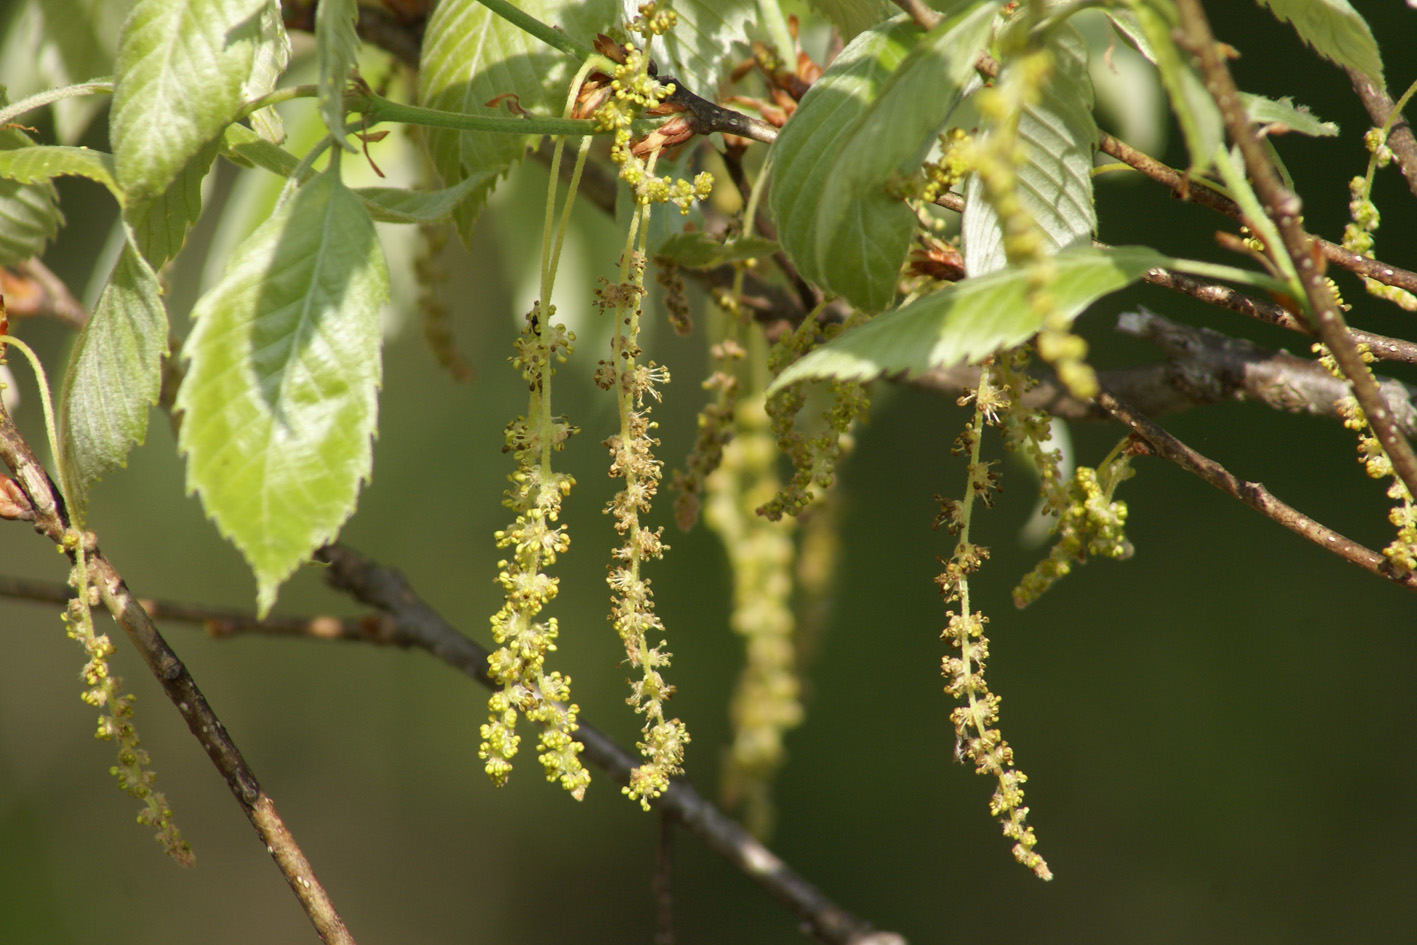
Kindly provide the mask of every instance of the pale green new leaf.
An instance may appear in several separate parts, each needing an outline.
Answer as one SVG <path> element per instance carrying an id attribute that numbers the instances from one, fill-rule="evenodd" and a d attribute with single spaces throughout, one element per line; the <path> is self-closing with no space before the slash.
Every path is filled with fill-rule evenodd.
<path id="1" fill-rule="evenodd" d="M 885 375 L 913 376 L 964 361 L 977 362 L 996 352 L 1022 343 L 1042 328 L 1039 314 L 1029 303 L 1029 268 L 1012 267 L 983 276 L 964 280 L 881 315 L 830 340 L 787 368 L 769 389 L 769 393 L 794 382 L 814 378 L 866 381 Z M 1063 314 L 1070 320 L 1098 298 L 1132 284 L 1151 268 L 1169 265 L 1171 259 L 1147 247 L 1094 248 L 1089 246 L 1066 250 L 1052 259 L 1055 275 L 1047 288 Z"/>
<path id="2" fill-rule="evenodd" d="M 221 140 L 217 139 L 207 144 L 193 156 L 162 193 L 152 200 L 143 201 L 131 210 L 125 207 L 125 217 L 144 256 L 152 266 L 158 267 L 175 256 L 184 243 L 186 235 L 201 213 L 201 186 L 220 148 Z"/>
<path id="3" fill-rule="evenodd" d="M 321 115 L 328 130 L 341 147 L 350 152 L 355 151 L 344 130 L 345 118 L 344 93 L 351 71 L 356 66 L 359 42 L 355 29 L 358 12 L 356 0 L 321 0 L 316 12 L 315 32 L 318 79 L 318 98 Z"/>
<path id="4" fill-rule="evenodd" d="M 0 152 L 0 177 L 25 183 L 46 181 L 63 176 L 81 176 L 102 184 L 121 201 L 121 197 L 115 177 L 113 156 L 107 153 L 82 147 L 38 145 Z"/>
<path id="5" fill-rule="evenodd" d="M 418 105 L 446 111 L 504 117 L 510 114 L 504 106 L 489 106 L 485 103 L 505 94 L 513 94 L 522 108 L 539 115 L 560 116 L 564 110 L 569 84 L 580 64 L 499 17 L 474 0 L 444 0 L 435 9 L 426 27 L 418 78 Z M 426 130 L 428 150 L 443 183 L 451 187 L 472 174 L 490 170 L 503 173 L 536 143 L 537 136 L 434 129 Z M 522 0 L 517 7 L 543 22 L 559 28 L 586 45 L 615 22 L 618 0 Z M 476 186 L 454 214 L 461 235 L 466 241 L 474 221 L 498 180 L 492 175 Z"/>
<path id="6" fill-rule="evenodd" d="M 126 196 L 125 205 L 134 208 L 161 195 L 197 154 L 234 119 L 242 104 L 242 91 L 251 75 L 255 50 L 261 39 L 261 18 L 267 0 L 138 0 L 125 24 L 120 40 L 111 123 L 111 132 L 118 179 Z"/>
<path id="7" fill-rule="evenodd" d="M 470 176 L 452 187 L 429 191 L 415 191 L 404 188 L 380 187 L 358 188 L 354 191 L 376 222 L 420 225 L 446 222 L 454 210 L 473 189 L 491 176 L 495 172 L 485 171 Z"/>
<path id="8" fill-rule="evenodd" d="M 330 170 L 300 188 L 233 253 L 221 281 L 196 303 L 193 330 L 182 350 L 189 367 L 175 404 L 183 416 L 178 445 L 188 460 L 188 489 L 199 493 L 207 513 L 249 561 L 258 581 L 258 611 L 267 613 L 283 580 L 315 549 L 333 538 L 354 509 L 360 486 L 370 475 L 380 376 L 380 308 L 388 294 L 388 271 L 370 219 L 357 197 Z"/>
<path id="9" fill-rule="evenodd" d="M 1292 132 L 1313 136 L 1337 136 L 1340 127 L 1334 122 L 1322 121 L 1304 105 L 1295 105 L 1290 97 L 1286 96 L 1277 100 L 1246 93 L 1239 93 L 1249 118 L 1260 126 L 1268 134 Z"/>
<path id="10" fill-rule="evenodd" d="M 1268 7 L 1279 20 L 1291 22 L 1301 38 L 1321 55 L 1341 66 L 1353 68 L 1369 77 L 1381 88 L 1384 83 L 1382 62 L 1377 43 L 1366 21 L 1347 0 L 1258 0 L 1260 5 Z"/>
<path id="11" fill-rule="evenodd" d="M 145 441 L 149 408 L 157 402 L 161 384 L 161 362 L 168 352 L 168 325 L 157 275 L 130 241 L 124 248 L 92 313 L 75 344 L 64 380 L 60 422 L 61 476 L 70 513 L 82 525 L 90 486 L 112 470 L 124 465 L 130 448 Z"/>
<path id="12" fill-rule="evenodd" d="M 773 145 L 772 206 L 783 248 L 805 278 L 867 310 L 880 310 L 890 304 L 917 220 L 897 192 L 901 182 L 916 173 L 986 40 L 997 3 L 984 3 L 948 19 L 925 36 L 909 18 L 898 17 L 859 35 L 812 87 Z"/>
<path id="13" fill-rule="evenodd" d="M 1026 107 L 1018 118 L 1018 136 L 1026 151 L 1026 159 L 1016 168 L 1017 194 L 1046 239 L 1046 251 L 1053 252 L 1088 243 L 1097 226 L 1091 172 L 1098 131 L 1093 111 L 1093 89 L 1088 70 L 1087 43 L 1070 25 L 1055 30 L 1049 46 L 1054 65 L 1038 102 Z M 984 197 L 977 177 L 972 174 L 966 186 L 966 205 L 961 224 L 965 268 L 972 277 L 1002 268 L 1006 263 L 1001 229 L 996 212 Z"/>
<path id="14" fill-rule="evenodd" d="M 0 179 L 0 265 L 8 265 L 41 255 L 47 242 L 56 235 L 64 218 L 57 204 L 58 196 L 53 184 L 47 178 L 25 182 L 11 179 Z M 0 162 L 10 152 L 32 147 L 29 138 L 16 128 L 0 128 Z"/>
<path id="15" fill-rule="evenodd" d="M 256 48 L 250 75 L 243 87 L 242 98 L 249 102 L 272 92 L 289 64 L 291 44 L 283 22 L 279 0 L 269 0 L 261 15 L 260 40 Z M 249 116 L 252 129 L 265 140 L 278 145 L 286 139 L 283 121 L 273 105 L 253 111 Z"/>
<path id="16" fill-rule="evenodd" d="M 1129 0 L 1138 25 L 1146 39 L 1146 46 L 1158 68 L 1159 74 L 1184 137 L 1191 160 L 1190 171 L 1198 175 L 1209 167 L 1213 153 L 1223 140 L 1223 121 L 1216 105 L 1200 76 L 1176 46 L 1171 34 L 1177 23 L 1174 7 L 1169 2 L 1164 5 L 1143 0 Z"/>

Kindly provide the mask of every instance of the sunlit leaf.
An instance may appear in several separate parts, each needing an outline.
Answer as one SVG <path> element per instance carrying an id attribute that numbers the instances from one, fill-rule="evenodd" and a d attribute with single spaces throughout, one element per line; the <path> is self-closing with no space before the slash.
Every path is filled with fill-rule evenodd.
<path id="1" fill-rule="evenodd" d="M 267 0 L 138 0 L 126 23 L 120 40 L 111 126 L 117 177 L 129 206 L 135 209 L 143 202 L 157 198 L 190 163 L 234 119 L 242 103 L 242 91 L 251 74 L 255 50 L 261 39 L 261 17 Z"/>
<path id="2" fill-rule="evenodd" d="M 260 31 L 261 37 L 256 49 L 250 74 L 242 90 L 242 98 L 248 102 L 272 92 L 290 62 L 291 44 L 282 19 L 279 0 L 269 0 L 261 15 Z M 273 105 L 256 110 L 249 115 L 252 129 L 264 139 L 274 144 L 284 142 L 285 134 L 282 119 Z"/>
<path id="3" fill-rule="evenodd" d="M 888 14 L 890 7 L 884 0 L 809 0 L 809 5 L 828 19 L 837 29 L 843 40 L 848 42 L 861 32 L 881 22 Z"/>
<path id="4" fill-rule="evenodd" d="M 879 310 L 891 303 L 916 219 L 894 188 L 917 171 L 987 38 L 996 3 L 974 4 L 925 35 L 908 17 L 898 17 L 859 35 L 811 88 L 773 146 L 772 208 L 778 222 L 780 243 L 805 278 L 867 310 Z"/>
<path id="5" fill-rule="evenodd" d="M 194 328 L 182 351 L 190 367 L 176 399 L 183 418 L 178 444 L 188 460 L 188 488 L 200 495 L 208 515 L 244 555 L 258 578 L 258 611 L 268 612 L 280 584 L 312 551 L 333 538 L 353 510 L 360 486 L 370 475 L 378 387 L 381 375 L 379 310 L 388 293 L 388 272 L 370 219 L 357 197 L 340 183 L 336 172 L 326 172 L 302 187 L 236 249 L 220 282 L 194 307 Z"/>
<path id="6" fill-rule="evenodd" d="M 1024 342 L 1041 328 L 1040 314 L 1028 303 L 1029 268 L 1013 267 L 975 278 L 969 278 L 911 302 L 848 331 L 812 351 L 783 371 L 768 392 L 810 377 L 865 381 L 885 375 L 912 376 L 965 361 L 976 362 L 998 351 Z M 1088 246 L 1065 251 L 1053 258 L 1055 277 L 1048 287 L 1061 312 L 1070 320 L 1097 299 L 1137 281 L 1147 270 L 1168 265 L 1173 260 L 1147 247 L 1121 247 L 1105 250 Z"/>
<path id="7" fill-rule="evenodd" d="M 358 12 L 356 0 L 321 0 L 316 12 L 315 28 L 319 107 L 326 126 L 340 146 L 352 153 L 357 149 L 349 141 L 344 130 L 345 118 L 344 93 L 351 71 L 356 65 L 359 43 L 355 28 Z"/>
<path id="8" fill-rule="evenodd" d="M 90 486 L 112 470 L 124 465 L 131 447 L 144 442 L 149 410 L 157 401 L 161 384 L 161 360 L 168 352 L 168 326 L 157 275 L 131 242 L 124 248 L 92 314 L 76 341 L 64 380 L 61 411 L 61 472 L 70 513 L 82 524 Z"/>
<path id="9" fill-rule="evenodd" d="M 426 28 L 418 77 L 418 105 L 469 114 L 507 117 L 506 107 L 485 104 L 501 96 L 514 95 L 520 107 L 538 115 L 562 115 L 570 80 L 580 64 L 499 17 L 474 0 L 444 0 L 435 8 Z M 536 143 L 537 136 L 434 129 L 426 130 L 429 152 L 444 184 L 451 187 L 473 174 L 491 170 L 503 173 Z M 517 4 L 521 10 L 589 45 L 596 34 L 611 27 L 617 15 L 618 0 L 526 0 Z M 499 178 L 494 174 L 477 184 L 454 216 L 464 239 Z"/>
<path id="10" fill-rule="evenodd" d="M 758 0 L 673 0 L 673 3 L 661 3 L 661 7 L 672 9 L 677 16 L 675 28 L 668 35 L 654 39 L 652 51 L 661 74 L 674 76 L 694 92 L 712 98 L 725 72 L 737 64 L 731 50 L 734 42 L 747 42 L 746 26 L 758 19 Z M 627 22 L 635 16 L 644 0 L 621 0 L 623 22 Z M 643 42 L 637 35 L 630 38 L 637 44 Z"/>
<path id="11" fill-rule="evenodd" d="M 157 198 L 141 202 L 135 210 L 125 209 L 125 217 L 143 254 L 152 266 L 158 267 L 175 256 L 182 246 L 188 232 L 201 213 L 201 196 L 202 184 L 220 147 L 220 140 L 214 140 L 197 152 Z"/>
<path id="12" fill-rule="evenodd" d="M 1269 7 L 1279 20 L 1291 22 L 1301 38 L 1321 55 L 1339 65 L 1353 68 L 1366 75 L 1380 87 L 1384 83 L 1382 62 L 1377 43 L 1366 21 L 1347 0 L 1257 0 L 1261 5 Z"/>
<path id="13" fill-rule="evenodd" d="M 1037 103 L 1026 106 L 1018 118 L 1018 136 L 1026 151 L 1026 159 L 1016 167 L 1017 195 L 1046 238 L 1046 250 L 1052 252 L 1087 243 L 1097 227 L 1091 174 L 1098 130 L 1092 109 L 1093 99 L 1086 44 L 1076 30 L 1068 26 L 1055 31 L 1049 46 L 1054 66 Z M 961 224 L 965 265 L 970 276 L 982 275 L 1006 265 L 1002 233 L 996 212 L 984 197 L 978 178 L 972 175 L 966 186 L 966 206 Z"/>

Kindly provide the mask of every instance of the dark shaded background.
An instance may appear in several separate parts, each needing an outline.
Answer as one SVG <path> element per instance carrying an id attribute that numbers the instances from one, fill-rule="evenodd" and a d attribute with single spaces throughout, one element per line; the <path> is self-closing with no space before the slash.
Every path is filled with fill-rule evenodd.
<path id="1" fill-rule="evenodd" d="M 1135 559 L 1085 567 L 1025 612 L 1014 611 L 1007 592 L 1040 552 L 1017 541 L 1034 503 L 1026 474 L 1006 462 L 1004 496 L 975 526 L 994 556 L 972 586 L 991 623 L 993 688 L 1004 697 L 1002 727 L 1027 775 L 1031 820 L 1057 879 L 1045 886 L 1013 863 L 986 806 L 991 784 L 956 765 L 939 670 L 945 612 L 930 580 L 951 541 L 930 530 L 934 493 L 959 494 L 964 469 L 947 448 L 966 416 L 950 399 L 878 386 L 875 406 L 842 477 L 844 558 L 810 672 L 809 718 L 790 738 L 774 849 L 848 909 L 915 942 L 1353 942 L 1410 940 L 1417 916 L 1414 714 L 1417 638 L 1412 595 L 1325 554 L 1161 460 L 1143 460 L 1124 490 Z M 176 624 L 163 627 L 271 793 L 360 942 L 648 942 L 656 824 L 600 776 L 580 806 L 543 781 L 529 751 L 507 789 L 491 788 L 475 757 L 486 692 L 421 654 L 251 638 L 219 642 Z M 79 701 L 81 656 L 49 606 L 0 602 L 0 943 L 229 943 L 314 941 L 312 931 L 227 791 L 125 641 L 113 661 L 139 699 L 137 725 L 200 865 L 185 873 L 167 862 L 107 774 L 112 748 L 92 740 L 94 711 Z M 436 371 L 415 330 L 389 341 L 374 479 L 343 539 L 405 572 L 436 607 L 481 643 L 499 599 L 492 531 L 504 522 L 500 428 L 526 404 L 504 361 L 525 298 L 512 288 L 537 239 L 520 202 L 540 208 L 542 172 L 519 173 L 479 227 L 470 253 L 449 252 L 458 341 L 479 372 L 466 387 Z M 91 527 L 137 594 L 249 608 L 255 593 L 249 572 L 182 493 L 182 471 L 165 418 L 155 413 L 148 444 L 96 491 Z M 1352 435 L 1333 422 L 1231 404 L 1165 420 L 1176 435 L 1340 531 L 1377 548 L 1389 541 L 1383 486 L 1361 476 Z M 560 566 L 561 666 L 572 673 L 585 717 L 630 744 L 639 726 L 624 705 L 623 652 L 605 620 L 604 568 L 613 530 L 599 511 L 612 492 L 599 442 L 613 426 L 613 404 L 570 370 L 558 390 L 583 430 L 563 459 L 580 481 L 567 503 L 574 546 Z M 1344 77 L 1251 3 L 1210 3 L 1217 32 L 1245 55 L 1233 66 L 1243 89 L 1296 98 L 1345 129 L 1341 140 L 1284 139 L 1279 145 L 1306 199 L 1307 224 L 1336 240 L 1346 217 L 1346 181 L 1365 166 L 1358 134 L 1367 122 Z M 718 541 L 704 530 L 670 536 L 672 552 L 650 570 L 674 655 L 675 708 L 692 731 L 688 777 L 711 793 L 728 733 L 724 706 L 741 658 L 726 624 L 729 581 Z M 792 918 L 692 838 L 678 835 L 675 911 L 680 943 L 799 941 Z M 1101 239 L 1211 257 L 1216 217 L 1114 174 L 1099 184 Z M 1305 342 L 1150 289 L 1103 302 L 1081 322 L 1103 367 L 1156 357 L 1146 346 L 1112 337 L 1111 315 L 1140 301 L 1168 314 L 1302 352 Z M 704 342 L 658 330 L 647 347 L 677 374 L 658 413 L 667 464 L 678 465 L 690 442 Z M 62 187 L 70 225 L 47 260 L 79 284 L 112 213 L 93 187 Z M 1364 3 L 1398 93 L 1411 78 L 1417 10 L 1389 0 Z M 1378 255 L 1413 264 L 1412 200 L 1393 169 L 1380 176 Z M 60 582 L 65 562 L 19 524 L 0 536 L 0 572 Z M 357 612 L 307 568 L 281 593 L 280 613 Z M 1355 280 L 1339 277 L 1359 326 L 1411 338 L 1411 315 L 1367 300 Z M 1094 463 L 1121 434 L 1101 425 L 1074 429 L 1078 456 Z M 586 215 L 580 236 L 609 266 L 618 240 L 608 222 Z M 51 325 L 21 329 L 57 365 L 69 340 Z M 20 416 L 34 442 L 41 442 L 33 396 Z"/>

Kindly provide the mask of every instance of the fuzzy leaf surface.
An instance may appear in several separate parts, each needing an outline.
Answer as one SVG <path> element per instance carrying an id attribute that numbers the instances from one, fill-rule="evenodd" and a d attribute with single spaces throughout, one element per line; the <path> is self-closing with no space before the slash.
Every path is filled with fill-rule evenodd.
<path id="1" fill-rule="evenodd" d="M 782 246 L 805 278 L 867 310 L 881 310 L 891 303 L 916 220 L 900 196 L 892 192 L 892 183 L 914 175 L 953 105 L 977 55 L 986 42 L 996 3 L 981 3 L 944 21 L 927 35 L 903 15 L 858 35 L 809 91 L 773 145 L 774 177 L 771 200 Z"/>
<path id="2" fill-rule="evenodd" d="M 506 108 L 484 104 L 500 95 L 513 94 L 522 108 L 539 115 L 561 116 L 570 82 L 579 64 L 498 16 L 474 0 L 444 0 L 433 10 L 425 34 L 418 78 L 418 104 L 425 107 L 467 114 L 506 117 Z M 439 129 L 425 129 L 429 153 L 445 186 L 453 186 L 476 172 L 496 171 L 478 184 L 454 214 L 464 241 L 499 178 L 537 141 L 537 136 Z M 588 45 L 596 34 L 612 26 L 618 11 L 618 0 L 525 0 L 517 5 L 525 12 Z"/>
<path id="3" fill-rule="evenodd" d="M 1042 328 L 1040 317 L 1027 300 L 1029 269 L 1012 267 L 983 276 L 968 278 L 881 315 L 822 344 L 783 371 L 768 393 L 798 381 L 814 378 L 866 381 L 885 375 L 912 376 L 965 361 L 976 362 L 1000 350 L 1020 344 Z M 1065 251 L 1054 257 L 1055 278 L 1047 287 L 1068 319 L 1074 318 L 1096 299 L 1130 285 L 1149 269 L 1167 265 L 1171 259 L 1147 247 L 1119 247 L 1107 250 L 1084 246 Z"/>
<path id="4" fill-rule="evenodd" d="M 168 352 L 168 324 L 157 275 L 132 242 L 126 243 L 92 314 L 78 337 L 64 378 L 60 422 L 61 471 L 70 513 L 82 524 L 90 486 L 114 469 L 125 465 L 128 451 L 145 440 L 149 408 L 157 402 L 161 384 L 161 360 Z"/>
<path id="5" fill-rule="evenodd" d="M 1377 43 L 1366 21 L 1347 0 L 1258 0 L 1260 5 L 1268 7 L 1278 20 L 1290 22 L 1306 44 L 1311 46 L 1322 56 L 1341 66 L 1356 69 L 1372 79 L 1380 88 L 1384 85 L 1383 67 Z"/>
<path id="6" fill-rule="evenodd" d="M 1025 107 L 1018 119 L 1018 136 L 1028 155 L 1016 169 L 1018 197 L 1046 238 L 1046 251 L 1055 252 L 1088 242 L 1097 228 L 1091 169 L 1099 132 L 1093 112 L 1093 86 L 1089 75 L 1087 45 L 1076 29 L 1066 26 L 1056 31 L 1049 46 L 1054 64 L 1039 101 Z M 976 174 L 966 183 L 966 205 L 961 224 L 964 260 L 968 274 L 975 277 L 1006 266 L 1002 232 L 996 212 L 985 198 Z"/>
<path id="7" fill-rule="evenodd" d="M 267 0 L 138 0 L 125 24 L 120 40 L 111 123 L 117 177 L 131 209 L 159 197 L 185 168 L 234 119 L 242 103 L 242 91 L 251 74 L 256 49 L 261 39 L 261 17 Z"/>
<path id="8" fill-rule="evenodd" d="M 302 187 L 234 251 L 222 280 L 196 303 L 193 330 L 183 349 L 189 371 L 178 393 L 177 407 L 184 415 L 178 444 L 188 461 L 187 487 L 200 495 L 207 514 L 244 555 L 258 579 L 258 612 L 268 613 L 280 584 L 316 548 L 333 538 L 354 509 L 360 486 L 370 475 L 381 367 L 379 311 L 388 294 L 388 271 L 368 213 L 334 173 L 326 172 Z"/>

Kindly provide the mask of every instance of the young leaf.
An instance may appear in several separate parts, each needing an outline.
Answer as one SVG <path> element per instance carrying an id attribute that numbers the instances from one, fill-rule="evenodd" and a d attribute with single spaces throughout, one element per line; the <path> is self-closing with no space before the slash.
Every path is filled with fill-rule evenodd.
<path id="1" fill-rule="evenodd" d="M 75 344 L 63 383 L 60 428 L 62 461 L 60 466 L 66 500 L 77 524 L 83 522 L 90 486 L 110 471 L 124 465 L 131 446 L 144 442 L 149 408 L 157 402 L 161 384 L 161 360 L 168 354 L 168 324 L 157 275 L 132 242 L 126 243 L 93 312 Z"/>
<path id="2" fill-rule="evenodd" d="M 888 4 L 883 0 L 809 0 L 809 5 L 828 19 L 837 29 L 843 40 L 848 42 L 861 32 L 881 22 L 887 16 Z"/>
<path id="3" fill-rule="evenodd" d="M 157 199 L 198 153 L 234 119 L 242 103 L 242 91 L 251 74 L 255 49 L 261 39 L 261 16 L 267 0 L 138 0 L 125 24 L 120 40 L 111 123 L 117 178 L 126 196 L 125 205 L 136 210 L 145 201 Z"/>
<path id="4" fill-rule="evenodd" d="M 244 555 L 258 579 L 258 612 L 268 613 L 281 583 L 315 548 L 332 539 L 354 509 L 359 488 L 371 471 L 377 388 L 381 378 L 379 310 L 388 293 L 388 272 L 370 218 L 333 169 L 302 186 L 233 253 L 223 278 L 193 309 L 194 328 L 183 349 L 190 367 L 176 399 L 183 417 L 178 446 L 188 459 L 188 489 L 199 493 L 208 515 Z"/>
<path id="5" fill-rule="evenodd" d="M 1039 315 L 1027 302 L 1028 268 L 1013 267 L 975 278 L 969 278 L 883 314 L 827 342 L 787 368 L 770 387 L 768 393 L 798 381 L 813 378 L 867 381 L 886 374 L 912 376 L 965 361 L 976 362 L 998 351 L 1021 343 L 1042 328 Z M 1148 270 L 1170 264 L 1171 259 L 1147 247 L 1121 247 L 1105 250 L 1087 246 L 1067 250 L 1054 257 L 1055 279 L 1048 286 L 1062 312 L 1071 319 L 1098 298 L 1130 285 Z"/>
<path id="6" fill-rule="evenodd" d="M 0 179 L 0 265 L 8 265 L 41 255 L 46 244 L 57 232 L 64 218 L 57 204 L 58 196 L 52 183 L 47 178 L 24 183 L 11 179 Z M 0 132 L 0 160 L 9 152 L 32 147 L 27 136 L 15 128 L 2 128 Z"/>
<path id="7" fill-rule="evenodd" d="M 1028 155 L 1016 169 L 1020 201 L 1046 237 L 1049 252 L 1088 243 L 1096 228 L 1091 169 L 1099 131 L 1093 114 L 1093 90 L 1089 73 L 1086 41 L 1070 25 L 1055 31 L 1050 46 L 1054 67 L 1043 89 L 1040 101 L 1025 108 L 1018 118 L 1018 135 Z M 977 277 L 1006 265 L 1001 227 L 992 206 L 985 199 L 975 174 L 966 183 L 966 205 L 961 224 L 964 260 L 969 274 Z"/>
<path id="8" fill-rule="evenodd" d="M 674 30 L 656 39 L 651 50 L 661 75 L 672 75 L 694 92 L 711 96 L 725 73 L 736 63 L 728 52 L 734 43 L 747 41 L 746 26 L 758 19 L 758 0 L 674 0 L 672 6 L 677 18 Z M 627 22 L 635 16 L 644 0 L 621 0 L 623 21 Z"/>
<path id="9" fill-rule="evenodd" d="M 774 241 L 757 236 L 739 237 L 723 242 L 701 231 L 676 233 L 663 240 L 654 251 L 655 258 L 664 260 L 686 268 L 712 268 L 729 263 L 766 256 L 776 251 L 777 245 Z"/>
<path id="10" fill-rule="evenodd" d="M 0 176 L 22 183 L 45 182 L 60 176 L 81 176 L 102 184 L 121 201 L 121 195 L 115 178 L 113 155 L 82 147 L 37 145 L 0 152 Z"/>
<path id="11" fill-rule="evenodd" d="M 867 310 L 879 310 L 890 304 L 917 220 L 892 186 L 917 171 L 986 40 L 997 3 L 974 3 L 924 36 L 910 19 L 901 16 L 858 35 L 810 90 L 773 145 L 772 209 L 778 222 L 780 243 L 805 278 Z"/>
<path id="12" fill-rule="evenodd" d="M 505 94 L 513 94 L 521 107 L 536 114 L 560 116 L 564 109 L 568 85 L 579 64 L 493 13 L 475 0 L 443 0 L 434 10 L 426 29 L 419 72 L 418 105 L 447 111 L 507 117 L 506 108 L 485 104 Z M 537 141 L 537 136 L 434 129 L 426 130 L 429 153 L 444 184 L 451 187 L 472 174 L 490 170 L 497 171 L 476 186 L 454 216 L 464 241 L 499 177 Z M 618 0 L 526 0 L 517 4 L 521 10 L 587 44 L 615 21 Z"/>
<path id="13" fill-rule="evenodd" d="M 359 43 L 355 28 L 358 15 L 356 0 L 321 0 L 316 12 L 315 28 L 319 107 L 326 126 L 338 144 L 347 151 L 353 152 L 357 149 L 349 142 L 344 130 L 345 118 L 344 93 L 351 71 L 356 65 Z"/>
<path id="14" fill-rule="evenodd" d="M 1182 55 L 1170 35 L 1177 24 L 1174 7 L 1168 2 L 1163 6 L 1142 0 L 1128 0 L 1145 39 L 1150 58 L 1155 62 L 1186 142 L 1191 161 L 1190 170 L 1196 175 L 1208 169 L 1215 150 L 1223 140 L 1223 122 L 1218 109 L 1188 57 Z"/>
<path id="15" fill-rule="evenodd" d="M 204 146 L 172 180 L 164 191 L 154 199 L 142 202 L 134 209 L 125 208 L 124 215 L 144 256 L 152 266 L 159 267 L 175 256 L 180 249 L 190 228 L 200 215 L 202 183 L 222 143 L 217 139 Z"/>
<path id="16" fill-rule="evenodd" d="M 260 39 L 255 52 L 251 73 L 243 87 L 242 98 L 248 102 L 270 93 L 289 64 L 291 45 L 282 17 L 279 0 L 269 0 L 261 13 Z M 274 106 L 268 106 L 251 113 L 249 117 L 252 129 L 264 140 L 277 145 L 284 141 L 285 132 L 282 120 Z"/>
<path id="17" fill-rule="evenodd" d="M 1322 121 L 1305 106 L 1295 105 L 1290 97 L 1286 96 L 1276 100 L 1241 92 L 1240 96 L 1250 119 L 1257 124 L 1268 134 L 1293 132 L 1313 136 L 1337 136 L 1340 127 L 1334 122 Z"/>
<path id="18" fill-rule="evenodd" d="M 472 189 L 491 177 L 494 172 L 486 171 L 479 174 L 473 174 L 454 186 L 432 191 L 414 191 L 403 188 L 381 187 L 358 188 L 354 191 L 376 222 L 410 224 L 426 224 L 446 222 L 453 211 Z"/>
<path id="19" fill-rule="evenodd" d="M 1263 6 L 1267 6 L 1279 20 L 1291 22 L 1303 41 L 1313 47 L 1319 54 L 1341 66 L 1355 69 L 1369 77 L 1381 88 L 1384 84 L 1382 63 L 1378 46 L 1366 21 L 1346 0 L 1257 0 Z"/>

